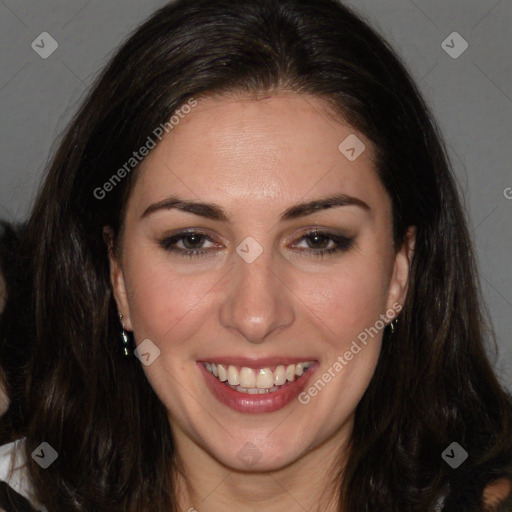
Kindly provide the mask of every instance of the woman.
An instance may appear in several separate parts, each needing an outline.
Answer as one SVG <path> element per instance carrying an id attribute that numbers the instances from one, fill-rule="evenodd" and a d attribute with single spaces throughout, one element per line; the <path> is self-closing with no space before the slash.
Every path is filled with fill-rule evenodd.
<path id="1" fill-rule="evenodd" d="M 470 239 L 443 145 L 426 107 L 410 77 L 385 43 L 363 22 L 335 0 L 181 0 L 160 9 L 128 39 L 96 83 L 60 145 L 30 217 L 23 248 L 33 260 L 36 319 L 35 347 L 28 379 L 28 425 L 4 451 L 4 461 L 20 455 L 16 500 L 28 498 L 33 508 L 55 511 L 283 510 L 372 511 L 472 511 L 504 508 L 512 474 L 512 401 L 496 380 L 484 349 L 489 336 L 481 310 Z"/>
<path id="2" fill-rule="evenodd" d="M 15 431 L 19 431 L 23 425 L 25 413 L 25 392 L 26 372 L 32 345 L 31 335 L 33 327 L 31 320 L 33 318 L 32 303 L 30 295 L 30 277 L 27 272 L 28 264 L 25 258 L 18 250 L 19 241 L 25 226 L 0 221 L 0 403 L 0 444 L 4 444 L 9 441 Z"/>

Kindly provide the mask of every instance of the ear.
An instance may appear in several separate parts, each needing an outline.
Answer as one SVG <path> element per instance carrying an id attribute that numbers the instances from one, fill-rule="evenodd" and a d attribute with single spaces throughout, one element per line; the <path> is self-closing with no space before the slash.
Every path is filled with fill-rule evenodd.
<path id="1" fill-rule="evenodd" d="M 395 255 L 393 270 L 389 287 L 387 308 L 396 310 L 396 304 L 403 306 L 407 293 L 409 282 L 409 273 L 414 253 L 414 249 L 416 236 L 416 226 L 410 226 L 405 233 L 403 240 L 402 245 Z"/>
<path id="2" fill-rule="evenodd" d="M 126 285 L 120 260 L 115 254 L 114 245 L 114 233 L 110 226 L 104 226 L 103 233 L 104 240 L 108 248 L 110 271 L 110 280 L 119 314 L 123 315 L 122 321 L 124 324 L 126 330 L 133 330 L 126 292 Z"/>

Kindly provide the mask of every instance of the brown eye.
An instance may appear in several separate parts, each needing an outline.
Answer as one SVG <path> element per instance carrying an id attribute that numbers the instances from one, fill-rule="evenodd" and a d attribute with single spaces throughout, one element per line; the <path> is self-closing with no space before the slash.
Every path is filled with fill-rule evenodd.
<path id="1" fill-rule="evenodd" d="M 353 246 L 354 238 L 349 238 L 332 233 L 316 230 L 314 230 L 302 236 L 299 241 L 307 240 L 309 248 L 302 250 L 314 256 L 324 257 L 327 254 L 333 254 L 339 252 L 344 252 L 348 250 Z M 329 247 L 329 243 L 333 242 L 335 244 Z"/>
<path id="2" fill-rule="evenodd" d="M 187 231 L 168 237 L 162 239 L 158 241 L 159 245 L 164 249 L 181 257 L 191 258 L 194 257 L 200 257 L 204 254 L 211 252 L 211 248 L 202 249 L 202 247 L 206 240 L 212 242 L 214 241 L 205 233 L 197 231 Z M 183 248 L 177 247 L 177 243 L 182 243 Z"/>

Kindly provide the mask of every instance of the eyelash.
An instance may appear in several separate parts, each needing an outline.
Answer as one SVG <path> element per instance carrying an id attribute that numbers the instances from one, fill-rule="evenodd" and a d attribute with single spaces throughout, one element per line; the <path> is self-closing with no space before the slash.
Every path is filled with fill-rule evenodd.
<path id="1" fill-rule="evenodd" d="M 322 258 L 327 255 L 332 255 L 339 252 L 345 252 L 353 248 L 354 238 L 349 238 L 320 230 L 313 230 L 299 237 L 299 242 L 317 236 L 335 242 L 338 246 L 328 249 L 304 249 L 300 252 L 305 252 L 315 257 Z M 202 250 L 200 249 L 180 249 L 173 246 L 178 242 L 190 236 L 195 235 L 200 237 L 204 237 L 211 242 L 214 242 L 207 234 L 199 231 L 184 232 L 165 238 L 158 240 L 159 245 L 164 249 L 170 252 L 176 253 L 177 256 L 188 259 L 201 257 L 205 254 L 211 251 L 211 249 Z"/>

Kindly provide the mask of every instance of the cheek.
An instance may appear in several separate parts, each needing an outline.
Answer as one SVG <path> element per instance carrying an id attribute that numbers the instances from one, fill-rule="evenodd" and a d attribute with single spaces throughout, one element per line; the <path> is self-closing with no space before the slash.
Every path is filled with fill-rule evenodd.
<path id="1" fill-rule="evenodd" d="M 366 258 L 359 258 L 356 254 L 349 263 L 348 259 L 345 266 L 332 273 L 325 281 L 323 291 L 317 301 L 327 323 L 341 340 L 352 339 L 364 329 L 373 325 L 381 314 L 385 313 L 387 301 L 387 286 L 388 280 L 387 271 L 383 270 L 382 262 L 376 259 Z"/>
<path id="2" fill-rule="evenodd" d="M 127 286 L 127 291 L 133 327 L 138 339 L 142 336 L 151 338 L 157 344 L 162 343 L 170 334 L 170 330 L 179 325 L 181 320 L 187 317 L 187 321 L 194 316 L 194 309 L 213 285 L 215 281 L 207 273 L 195 275 L 181 275 L 173 270 L 172 260 L 162 251 L 140 246 L 127 256 L 125 267 Z"/>

